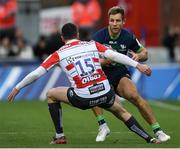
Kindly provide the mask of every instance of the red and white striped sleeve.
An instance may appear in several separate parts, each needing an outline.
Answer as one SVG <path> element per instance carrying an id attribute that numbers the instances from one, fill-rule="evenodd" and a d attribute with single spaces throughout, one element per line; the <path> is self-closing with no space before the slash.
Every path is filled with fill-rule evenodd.
<path id="1" fill-rule="evenodd" d="M 104 45 L 97 42 L 95 42 L 95 44 L 99 52 L 103 52 L 103 53 L 110 48 L 107 47 L 105 46 Z"/>
<path id="2" fill-rule="evenodd" d="M 57 52 L 54 52 L 54 53 L 50 55 L 50 56 L 46 58 L 40 66 L 44 67 L 47 71 L 48 70 L 50 69 L 60 61 L 60 58 Z"/>

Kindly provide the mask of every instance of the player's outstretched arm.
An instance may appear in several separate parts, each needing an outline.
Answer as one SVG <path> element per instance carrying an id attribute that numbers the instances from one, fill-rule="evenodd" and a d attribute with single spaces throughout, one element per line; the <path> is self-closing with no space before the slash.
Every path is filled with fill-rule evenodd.
<path id="1" fill-rule="evenodd" d="M 35 70 L 27 75 L 24 79 L 17 84 L 10 93 L 8 97 L 8 101 L 13 101 L 18 93 L 19 93 L 20 89 L 21 89 L 28 85 L 32 83 L 39 78 L 44 74 L 47 72 L 46 69 L 41 66 L 39 67 Z"/>
<path id="2" fill-rule="evenodd" d="M 104 54 L 104 56 L 110 59 L 119 63 L 120 63 L 131 66 L 136 68 L 141 72 L 147 75 L 148 76 L 152 75 L 151 74 L 151 70 L 150 67 L 149 67 L 146 65 L 145 64 L 141 64 L 125 55 L 111 50 L 106 50 Z"/>

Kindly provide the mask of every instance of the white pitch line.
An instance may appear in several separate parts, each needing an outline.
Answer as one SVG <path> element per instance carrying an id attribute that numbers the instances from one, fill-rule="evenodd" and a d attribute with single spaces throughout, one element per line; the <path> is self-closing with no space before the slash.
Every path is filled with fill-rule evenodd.
<path id="1" fill-rule="evenodd" d="M 174 111 L 180 111 L 180 106 L 177 106 L 165 103 L 157 101 L 153 101 L 155 102 L 150 102 L 151 104 L 152 105 L 162 108 Z"/>
<path id="2" fill-rule="evenodd" d="M 7 77 L 6 77 L 4 82 L 1 88 L 0 89 L 0 100 L 1 100 L 3 96 L 7 89 L 11 88 L 15 83 L 19 76 L 22 70 L 20 67 L 14 67 L 13 70 L 12 68 L 10 72 L 9 72 Z"/>
<path id="3" fill-rule="evenodd" d="M 178 85 L 180 81 L 180 72 L 177 76 L 168 87 L 165 92 L 164 95 L 165 98 L 169 96 L 174 90 Z"/>

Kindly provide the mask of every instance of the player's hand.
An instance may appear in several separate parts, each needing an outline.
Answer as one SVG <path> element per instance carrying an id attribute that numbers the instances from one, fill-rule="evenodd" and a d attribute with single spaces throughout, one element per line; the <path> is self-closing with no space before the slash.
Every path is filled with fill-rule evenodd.
<path id="1" fill-rule="evenodd" d="M 11 92 L 8 97 L 8 101 L 11 102 L 15 99 L 16 96 L 19 92 L 20 91 L 15 88 L 13 88 L 13 90 Z"/>
<path id="2" fill-rule="evenodd" d="M 132 51 L 127 52 L 130 54 L 132 59 L 136 61 L 139 61 L 140 59 L 139 55 L 136 53 Z"/>
<path id="3" fill-rule="evenodd" d="M 152 72 L 150 68 L 150 67 L 145 64 L 142 64 L 138 63 L 136 67 L 139 71 L 147 75 L 148 76 L 150 76 Z"/>

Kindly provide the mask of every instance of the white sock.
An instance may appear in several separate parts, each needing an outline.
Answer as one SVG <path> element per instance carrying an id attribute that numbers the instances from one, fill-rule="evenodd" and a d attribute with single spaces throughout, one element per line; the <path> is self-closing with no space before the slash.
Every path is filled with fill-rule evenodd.
<path id="1" fill-rule="evenodd" d="M 60 137 L 64 136 L 64 133 L 59 133 L 61 134 L 56 133 L 56 136 L 55 134 L 56 138 L 62 138 Z"/>

